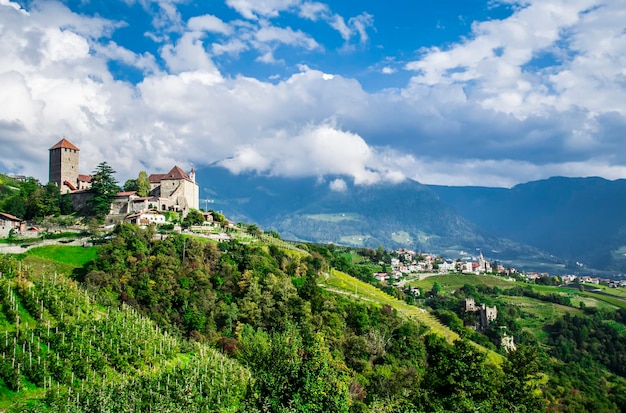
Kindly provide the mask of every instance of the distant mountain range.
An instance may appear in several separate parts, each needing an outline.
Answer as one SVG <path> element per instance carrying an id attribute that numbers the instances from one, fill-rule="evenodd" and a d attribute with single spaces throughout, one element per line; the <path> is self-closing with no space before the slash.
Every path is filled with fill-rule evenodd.
<path id="1" fill-rule="evenodd" d="M 458 214 L 492 234 L 512 239 L 541 249 L 568 260 L 570 264 L 581 263 L 587 267 L 622 273 L 626 271 L 626 179 L 611 181 L 601 178 L 573 178 L 555 177 L 548 179 L 521 184 L 509 189 L 496 188 L 428 186 L 445 204 L 451 206 Z"/>
<path id="2" fill-rule="evenodd" d="M 396 248 L 400 247 L 441 254 L 451 258 L 476 255 L 480 249 L 486 257 L 526 269 L 556 273 L 586 273 L 598 270 L 615 274 L 626 272 L 626 180 L 611 181 L 600 178 L 570 178 L 558 177 L 518 185 L 512 188 L 426 186 L 410 179 L 398 184 L 381 184 L 369 186 L 355 186 L 348 183 L 344 191 L 331 190 L 328 182 L 341 177 L 328 177 L 322 182 L 313 178 L 280 178 L 248 174 L 234 175 L 222 168 L 212 167 L 197 171 L 201 199 L 210 199 L 212 203 L 202 202 L 200 207 L 222 211 L 234 221 L 253 222 L 267 230 L 276 230 L 286 239 L 320 242 L 330 242 L 353 246 Z"/>
<path id="3" fill-rule="evenodd" d="M 369 186 L 355 186 L 348 183 L 344 191 L 330 190 L 329 182 L 339 177 L 328 177 L 322 182 L 313 178 L 300 178 L 296 179 L 260 176 L 252 174 L 234 175 L 222 168 L 212 167 L 197 171 L 197 180 L 200 186 L 201 207 L 221 211 L 232 220 L 257 223 L 262 229 L 278 231 L 284 239 L 340 244 L 353 246 L 394 248 L 403 247 L 419 251 L 437 253 L 451 258 L 477 256 L 480 249 L 488 259 L 501 261 L 529 270 L 543 270 L 553 272 L 572 272 L 578 268 L 566 269 L 567 261 L 533 246 L 499 235 L 465 217 L 453 203 L 444 202 L 436 190 L 409 179 L 399 184 L 381 184 Z"/>

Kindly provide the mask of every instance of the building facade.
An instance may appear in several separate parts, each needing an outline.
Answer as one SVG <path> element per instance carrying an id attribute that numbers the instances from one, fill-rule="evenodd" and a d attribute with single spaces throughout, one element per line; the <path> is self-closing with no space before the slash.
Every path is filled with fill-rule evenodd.
<path id="1" fill-rule="evenodd" d="M 166 209 L 183 212 L 185 215 L 191 209 L 199 209 L 199 189 L 198 185 L 195 181 L 195 172 L 193 168 L 188 174 L 178 166 L 174 166 L 167 174 L 152 174 L 148 177 L 150 184 L 150 196 L 160 200 L 162 209 Z"/>

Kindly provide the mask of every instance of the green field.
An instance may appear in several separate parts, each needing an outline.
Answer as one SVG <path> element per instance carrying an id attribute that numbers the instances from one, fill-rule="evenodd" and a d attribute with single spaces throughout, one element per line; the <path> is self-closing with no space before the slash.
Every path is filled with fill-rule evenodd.
<path id="1" fill-rule="evenodd" d="M 392 240 L 399 243 L 405 244 L 409 244 L 413 242 L 413 238 L 410 235 L 410 234 L 404 231 L 400 231 L 396 232 L 393 232 L 391 235 Z"/>
<path id="2" fill-rule="evenodd" d="M 508 296 L 500 295 L 498 299 L 513 305 L 520 309 L 524 313 L 523 317 L 517 320 L 520 326 L 529 330 L 536 338 L 541 339 L 545 338 L 547 334 L 544 330 L 544 325 L 552 323 L 566 314 L 577 315 L 582 315 L 582 310 L 575 308 L 548 302 L 541 301 L 530 297 L 512 296 Z"/>
<path id="3" fill-rule="evenodd" d="M 344 221 L 359 221 L 359 215 L 355 213 L 335 213 L 333 214 L 312 214 L 304 215 L 305 218 L 312 220 L 327 222 L 336 223 Z"/>
<path id="4" fill-rule="evenodd" d="M 370 236 L 357 234 L 357 235 L 344 236 L 340 237 L 340 243 L 358 247 L 363 246 L 369 237 Z"/>
<path id="5" fill-rule="evenodd" d="M 75 267 L 82 267 L 87 263 L 95 259 L 97 255 L 97 247 L 68 246 L 60 245 L 50 245 L 33 248 L 26 252 L 24 255 L 37 257 L 58 263 L 66 264 Z"/>
<path id="6" fill-rule="evenodd" d="M 437 282 L 441 288 L 441 292 L 448 293 L 457 290 L 467 284 L 472 286 L 485 285 L 490 287 L 509 288 L 514 287 L 516 283 L 503 278 L 489 275 L 476 275 L 472 274 L 468 275 L 460 274 L 446 274 L 442 275 L 434 275 L 424 279 L 407 283 L 407 285 L 420 288 L 426 291 L 430 291 L 432 288 L 435 282 Z"/>

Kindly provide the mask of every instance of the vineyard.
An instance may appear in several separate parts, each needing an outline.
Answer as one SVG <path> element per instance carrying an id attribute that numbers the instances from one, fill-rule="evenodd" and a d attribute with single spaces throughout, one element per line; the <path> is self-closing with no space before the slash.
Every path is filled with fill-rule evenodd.
<path id="1" fill-rule="evenodd" d="M 25 268 L 20 271 L 10 257 L 4 257 L 0 269 L 3 276 L 0 280 L 0 410 L 34 412 L 120 412 L 151 411 L 158 412 L 179 411 L 182 405 L 187 412 L 236 411 L 244 397 L 251 374 L 236 362 L 207 347 L 178 338 L 161 329 L 153 322 L 126 305 L 116 309 L 98 307 L 93 299 L 74 282 L 64 276 L 55 274 L 37 275 Z"/>

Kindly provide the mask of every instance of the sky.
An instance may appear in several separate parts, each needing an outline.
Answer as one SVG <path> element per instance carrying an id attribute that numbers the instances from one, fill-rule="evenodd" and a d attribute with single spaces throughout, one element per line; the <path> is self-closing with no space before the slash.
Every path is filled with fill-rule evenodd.
<path id="1" fill-rule="evenodd" d="M 314 0 L 34 0 L 0 0 L 0 172 L 29 175 L 47 183 L 48 149 L 64 136 L 81 149 L 81 173 L 89 173 L 103 160 L 114 168 L 119 181 L 136 177 L 139 170 L 163 174 L 176 164 L 186 169 L 218 165 L 237 173 L 292 177 L 342 177 L 331 182 L 331 189 L 344 191 L 346 182 L 362 185 L 399 182 L 408 177 L 427 184 L 505 186 L 555 176 L 600 176 L 609 179 L 626 178 L 626 0 L 369 0 L 322 2 Z"/>

